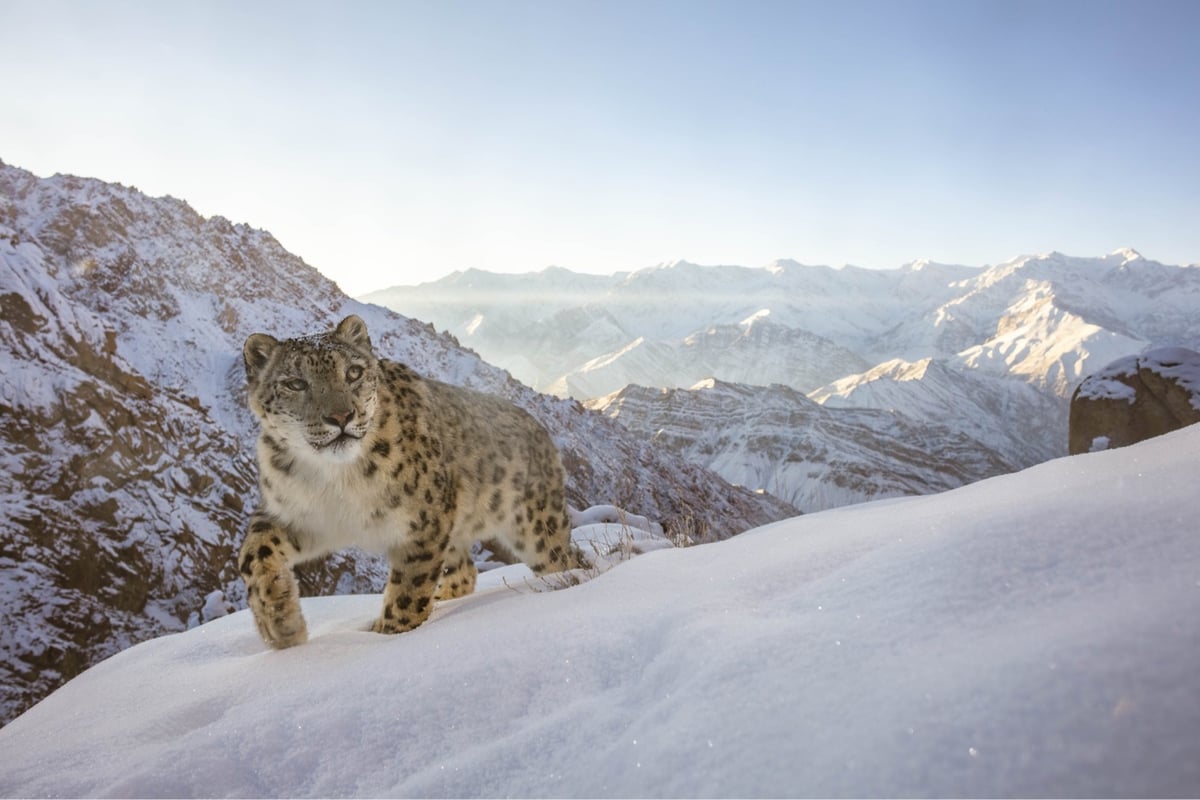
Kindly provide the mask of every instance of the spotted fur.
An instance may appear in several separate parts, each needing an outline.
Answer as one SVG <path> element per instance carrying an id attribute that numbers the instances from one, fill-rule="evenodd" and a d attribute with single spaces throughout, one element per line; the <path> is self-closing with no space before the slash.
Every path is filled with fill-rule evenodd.
<path id="1" fill-rule="evenodd" d="M 391 570 L 375 632 L 396 633 L 416 628 L 430 615 L 434 601 L 469 594 L 477 577 L 469 552 L 475 540 L 495 537 L 539 574 L 582 566 L 583 558 L 571 543 L 561 463 L 549 434 L 533 418 L 507 401 L 422 377 L 404 365 L 375 357 L 364 321 L 350 315 L 330 333 L 280 341 L 264 333 L 250 336 L 243 347 L 251 407 L 262 425 L 257 447 L 262 502 L 252 516 L 238 562 L 262 639 L 278 649 L 301 643 L 308 637 L 291 566 L 351 545 L 388 554 Z"/>

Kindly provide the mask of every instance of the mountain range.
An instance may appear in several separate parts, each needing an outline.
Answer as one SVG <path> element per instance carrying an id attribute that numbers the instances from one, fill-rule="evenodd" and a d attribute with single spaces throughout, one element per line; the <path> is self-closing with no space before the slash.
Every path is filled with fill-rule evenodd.
<path id="1" fill-rule="evenodd" d="M 578 275 L 558 267 L 518 276 L 468 270 L 422 285 L 392 287 L 361 298 L 431 322 L 531 386 L 575 398 L 736 483 L 777 494 L 809 511 L 896 494 L 932 492 L 1031 465 L 1067 453 L 1069 396 L 1083 378 L 1114 360 L 1161 345 L 1200 346 L 1200 266 L 1166 266 L 1125 248 L 1102 257 L 1075 257 L 1056 252 L 1022 256 L 994 266 L 975 267 L 915 261 L 897 269 L 833 268 L 780 260 L 764 268 L 698 265 L 682 261 L 610 276 Z"/>
<path id="2" fill-rule="evenodd" d="M 572 401 L 538 394 L 422 322 L 354 301 L 266 232 L 219 217 L 204 218 L 180 199 L 148 197 L 135 188 L 65 175 L 42 178 L 0 161 L 0 456 L 0 724 L 85 668 L 139 641 L 186 628 L 245 604 L 233 557 L 258 494 L 253 449 L 256 426 L 246 406 L 241 349 L 247 334 L 261 331 L 284 337 L 326 330 L 349 312 L 364 317 L 380 354 L 407 363 L 426 375 L 506 397 L 529 410 L 552 432 L 568 470 L 568 497 L 576 507 L 612 503 L 661 523 L 675 538 L 720 539 L 798 511 L 773 497 L 734 486 Z M 378 591 L 387 569 L 378 557 L 348 551 L 300 571 L 305 594 Z"/>

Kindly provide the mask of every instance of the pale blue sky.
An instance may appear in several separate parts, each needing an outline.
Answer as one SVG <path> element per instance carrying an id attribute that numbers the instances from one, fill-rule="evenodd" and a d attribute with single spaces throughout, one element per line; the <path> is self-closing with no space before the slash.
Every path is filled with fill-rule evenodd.
<path id="1" fill-rule="evenodd" d="M 1200 2 L 1012 2 L 650 2 L 205 2 L 71 2 L 0 0 L 0 72 L 4 77 L 0 159 L 43 175 L 68 171 L 184 198 L 199 211 L 264 228 L 351 293 L 436 278 L 458 268 L 533 271 L 554 264 L 583 271 L 614 272 L 674 259 L 762 266 L 776 259 L 889 268 L 919 258 L 979 265 L 1051 249 L 1096 256 L 1127 245 L 1165 263 L 1200 262 Z"/>

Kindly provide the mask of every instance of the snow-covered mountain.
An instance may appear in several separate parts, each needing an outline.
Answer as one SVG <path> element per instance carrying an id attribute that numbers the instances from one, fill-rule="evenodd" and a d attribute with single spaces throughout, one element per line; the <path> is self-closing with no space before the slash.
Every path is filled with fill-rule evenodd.
<path id="1" fill-rule="evenodd" d="M 1003 460 L 1026 466 L 1066 452 L 1069 395 L 1082 378 L 1115 359 L 1157 345 L 1200 347 L 1200 268 L 1162 265 L 1128 249 L 1097 258 L 1076 258 L 1057 253 L 1020 257 L 990 268 L 915 262 L 894 270 L 838 269 L 781 261 L 762 269 L 699 266 L 680 262 L 605 278 L 570 274 L 560 269 L 520 276 L 503 276 L 473 271 L 415 287 L 395 287 L 364 298 L 434 323 L 536 387 L 582 399 L 610 394 L 627 384 L 686 389 L 704 378 L 755 386 L 786 385 L 827 405 L 897 411 L 916 424 L 946 426 L 989 447 Z"/>
<path id="2" fill-rule="evenodd" d="M 246 335 L 259 330 L 289 336 L 327 329 L 349 312 L 364 317 L 379 351 L 434 377 L 509 397 L 532 412 L 552 431 L 568 468 L 570 500 L 578 507 L 612 502 L 695 538 L 721 538 L 797 512 L 783 502 L 728 485 L 713 473 L 682 462 L 576 402 L 539 395 L 422 323 L 351 300 L 267 233 L 217 217 L 205 219 L 176 198 L 149 198 L 132 188 L 67 175 L 44 179 L 0 162 L 0 502 L 0 721 L 6 720 L 93 662 L 151 636 L 184 628 L 242 601 L 242 587 L 232 562 L 248 511 L 258 499 L 252 445 L 256 427 L 245 404 L 240 350 Z M 304 570 L 301 584 L 308 593 L 364 591 L 379 587 L 386 573 L 380 560 L 351 552 Z"/>
<path id="3" fill-rule="evenodd" d="M 544 389 L 553 394 L 585 399 L 607 395 L 628 385 L 676 387 L 692 385 L 714 375 L 721 375 L 724 381 L 759 385 L 818 386 L 848 374 L 868 369 L 869 364 L 855 353 L 815 334 L 771 322 L 766 310 L 733 325 L 714 325 L 678 340 L 652 341 L 639 337 L 614 351 L 595 358 L 554 380 Z"/>
<path id="4" fill-rule="evenodd" d="M 771 493 L 809 512 L 881 498 L 934 493 L 1018 469 L 1016 465 L 987 446 L 946 426 L 914 422 L 898 412 L 872 408 L 833 409 L 821 406 L 790 387 L 778 385 L 762 388 L 707 380 L 689 389 L 650 389 L 631 385 L 609 396 L 586 402 L 660 447 L 716 471 L 731 482 Z"/>
<path id="5" fill-rule="evenodd" d="M 1127 448 L 1061 459 L 934 496 L 876 502 L 792 519 L 718 543 L 641 555 L 579 586 L 547 593 L 526 592 L 523 576 L 485 573 L 475 595 L 442 605 L 427 625 L 394 638 L 366 633 L 378 596 L 304 599 L 312 637 L 307 645 L 277 653 L 263 646 L 246 611 L 140 645 L 87 671 L 0 731 L 0 796 L 159 797 L 1187 797 L 1200 786 L 1200 703 L 1196 702 L 1200 639 L 1200 548 L 1196 547 L 1200 425 Z"/>
<path id="6" fill-rule="evenodd" d="M 417 286 L 396 286 L 363 297 L 443 328 L 477 351 L 487 352 L 503 366 L 520 352 L 546 375 L 569 363 L 553 380 L 641 340 L 677 345 L 714 327 L 749 327 L 763 321 L 827 341 L 839 349 L 814 352 L 828 360 L 855 353 L 867 367 L 890 360 L 950 359 L 964 367 L 1017 376 L 1062 395 L 1070 390 L 1102 350 L 1123 349 L 1130 344 L 1179 340 L 1184 344 L 1200 339 L 1200 318 L 1194 312 L 1200 297 L 1200 269 L 1159 264 L 1127 248 L 1099 258 L 1079 258 L 1056 253 L 1019 257 L 993 267 L 972 267 L 916 262 L 891 270 L 810 266 L 782 260 L 765 268 L 705 267 L 683 262 L 606 277 L 575 274 L 559 268 L 521 275 L 502 275 L 473 270 Z M 759 357 L 745 346 L 731 362 L 744 369 L 747 359 L 773 369 L 781 346 L 778 332 L 762 337 Z M 805 374 L 785 383 L 805 393 L 817 388 Z M 712 348 L 696 347 L 694 359 L 712 358 Z M 740 377 L 704 375 L 742 383 Z"/>
<path id="7" fill-rule="evenodd" d="M 587 363 L 599 359 L 605 368 L 624 350 L 641 355 L 633 345 L 637 340 L 668 345 L 677 352 L 673 369 L 683 381 L 675 385 L 686 387 L 707 376 L 739 381 L 738 374 L 712 374 L 711 368 L 740 369 L 748 363 L 776 369 L 788 360 L 779 351 L 792 346 L 781 340 L 780 327 L 802 334 L 799 356 L 829 361 L 850 360 L 834 368 L 864 368 L 881 359 L 874 357 L 880 334 L 909 319 L 913 302 L 949 302 L 956 294 L 947 285 L 976 273 L 970 268 L 918 262 L 894 271 L 807 266 L 784 260 L 763 269 L 724 266 L 711 268 L 682 261 L 608 277 L 575 274 L 558 267 L 525 275 L 500 275 L 477 270 L 455 273 L 439 281 L 412 287 L 398 286 L 361 297 L 449 331 L 467 345 L 535 387 L 546 390 L 572 373 L 585 373 Z M 831 366 L 791 362 L 802 369 L 783 383 L 806 392 L 822 384 Z M 712 328 L 727 328 L 725 333 L 702 344 Z M 755 322 L 771 323 L 754 334 Z M 751 329 L 730 336 L 739 327 Z"/>
<path id="8" fill-rule="evenodd" d="M 1061 435 L 1069 408 L 1060 398 L 1023 382 L 972 370 L 956 369 L 953 362 L 926 357 L 914 363 L 896 359 L 882 363 L 863 373 L 841 379 L 809 393 L 808 397 L 829 409 L 867 409 L 897 411 L 917 425 L 947 427 L 980 442 L 1014 465 L 1025 466 L 1061 455 L 1066 447 Z"/>

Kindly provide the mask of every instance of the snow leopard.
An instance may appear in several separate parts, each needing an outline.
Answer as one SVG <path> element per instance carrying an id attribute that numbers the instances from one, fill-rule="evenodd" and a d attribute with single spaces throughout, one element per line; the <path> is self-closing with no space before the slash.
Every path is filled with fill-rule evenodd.
<path id="1" fill-rule="evenodd" d="M 538 575 L 586 566 L 586 559 L 572 542 L 562 464 L 551 436 L 531 415 L 503 399 L 423 377 L 406 365 L 376 356 L 364 320 L 351 314 L 330 332 L 282 340 L 261 332 L 248 336 L 243 349 L 249 405 L 261 425 L 257 446 L 261 502 L 252 514 L 238 560 L 252 614 L 264 642 L 282 649 L 308 640 L 292 566 L 350 546 L 386 554 L 390 567 L 381 614 L 371 628 L 377 633 L 399 633 L 416 628 L 430 616 L 434 602 L 473 593 L 477 575 L 470 550 L 476 540 L 495 538 Z"/>

